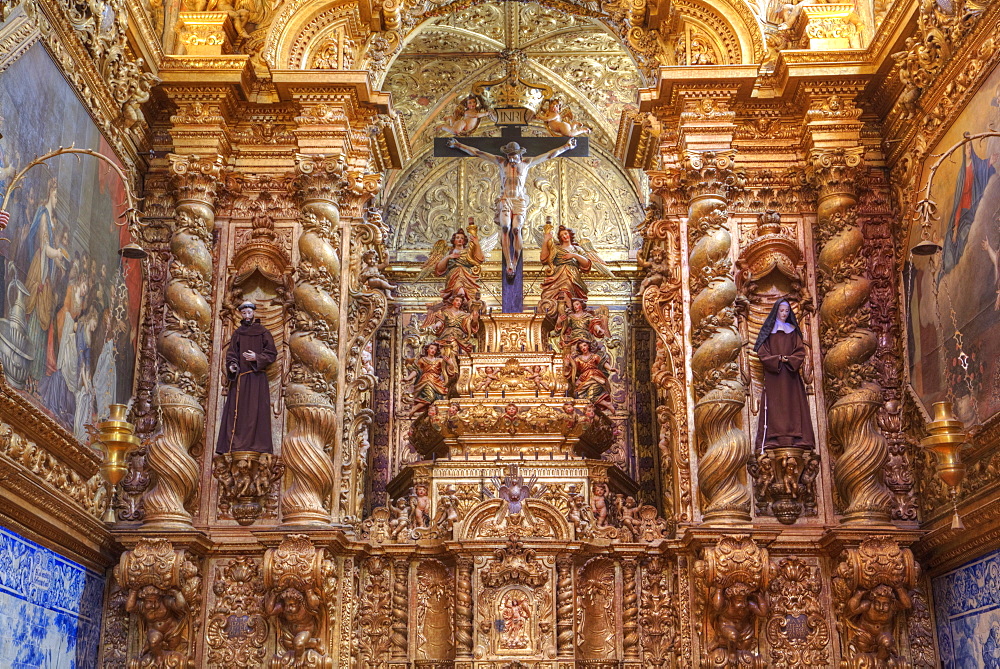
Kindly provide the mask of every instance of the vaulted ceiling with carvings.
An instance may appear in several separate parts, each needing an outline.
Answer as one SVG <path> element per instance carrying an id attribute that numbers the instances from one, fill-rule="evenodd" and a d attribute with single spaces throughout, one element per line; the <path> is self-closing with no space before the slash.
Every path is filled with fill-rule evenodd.
<path id="1" fill-rule="evenodd" d="M 384 87 L 392 92 L 395 108 L 405 121 L 415 153 L 419 153 L 434 135 L 434 128 L 448 118 L 459 99 L 466 96 L 474 82 L 495 79 L 503 73 L 498 55 L 505 49 L 517 49 L 525 52 L 528 78 L 547 84 L 572 108 L 577 119 L 593 128 L 592 139 L 612 150 L 622 112 L 626 109 L 635 109 L 637 90 L 644 82 L 631 57 L 604 25 L 595 19 L 570 15 L 535 4 L 489 2 L 427 22 L 418 29 L 389 68 Z"/>
<path id="2" fill-rule="evenodd" d="M 477 220 L 484 235 L 493 233 L 491 168 L 476 161 L 430 158 L 432 140 L 476 82 L 495 80 L 505 72 L 500 53 L 511 50 L 522 51 L 526 57 L 522 77 L 550 87 L 577 121 L 590 128 L 592 158 L 572 165 L 556 160 L 537 169 L 528 186 L 532 203 L 526 227 L 527 236 L 537 247 L 545 215 L 577 229 L 620 262 L 635 252 L 634 226 L 643 218 L 640 191 L 645 178 L 635 170 L 626 172 L 612 155 L 622 114 L 637 109 L 636 98 L 644 79 L 628 52 L 602 22 L 592 18 L 571 15 L 535 4 L 490 2 L 428 21 L 412 33 L 384 76 L 384 88 L 392 92 L 394 107 L 405 124 L 412 147 L 412 161 L 388 180 L 386 187 L 386 217 L 397 233 L 395 244 L 398 260 L 417 259 L 439 238 L 445 238 L 471 216 Z M 544 123 L 537 120 L 523 130 L 526 136 L 548 136 Z M 499 129 L 488 117 L 476 131 L 477 135 L 498 135 Z"/>

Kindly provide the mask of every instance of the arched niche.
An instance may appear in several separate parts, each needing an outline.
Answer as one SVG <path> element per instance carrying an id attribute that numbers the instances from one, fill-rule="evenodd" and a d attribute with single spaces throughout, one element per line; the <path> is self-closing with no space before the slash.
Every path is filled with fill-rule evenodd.
<path id="1" fill-rule="evenodd" d="M 573 533 L 569 524 L 557 508 L 545 501 L 529 498 L 523 503 L 529 513 L 522 512 L 519 519 L 514 523 L 509 522 L 509 516 L 501 513 L 502 519 L 498 525 L 496 521 L 501 505 L 507 505 L 506 501 L 498 499 L 485 500 L 470 509 L 462 523 L 459 540 L 489 539 L 506 538 L 515 534 L 522 537 L 545 538 L 560 541 L 568 541 L 573 539 Z"/>

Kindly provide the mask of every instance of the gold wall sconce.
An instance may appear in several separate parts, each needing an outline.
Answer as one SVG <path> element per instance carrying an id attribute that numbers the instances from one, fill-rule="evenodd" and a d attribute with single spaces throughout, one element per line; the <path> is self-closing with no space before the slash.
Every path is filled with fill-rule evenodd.
<path id="1" fill-rule="evenodd" d="M 109 483 L 108 504 L 103 520 L 108 523 L 117 522 L 113 505 L 115 489 L 127 472 L 128 466 L 127 460 L 128 454 L 140 444 L 140 440 L 135 434 L 135 426 L 125 419 L 127 406 L 123 404 L 111 404 L 109 419 L 98 423 L 90 444 L 101 449 L 104 454 L 104 460 L 100 470 L 102 477 Z"/>
<path id="2" fill-rule="evenodd" d="M 940 401 L 932 404 L 932 419 L 927 425 L 929 435 L 921 440 L 921 446 L 933 452 L 936 459 L 936 473 L 949 488 L 954 511 L 951 528 L 957 530 L 965 529 L 958 511 L 957 500 L 959 488 L 966 475 L 966 468 L 961 458 L 961 449 L 969 442 L 969 435 L 963 423 L 954 414 L 952 401 Z"/>

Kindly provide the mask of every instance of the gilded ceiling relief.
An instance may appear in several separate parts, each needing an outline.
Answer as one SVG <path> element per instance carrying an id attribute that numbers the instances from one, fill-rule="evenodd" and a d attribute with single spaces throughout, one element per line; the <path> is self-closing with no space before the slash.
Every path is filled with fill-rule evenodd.
<path id="1" fill-rule="evenodd" d="M 535 168 L 528 183 L 530 203 L 524 231 L 527 249 L 538 248 L 542 237 L 542 223 L 546 215 L 552 215 L 554 224 L 567 225 L 592 241 L 609 259 L 624 260 L 627 254 L 623 250 L 633 247 L 632 230 L 643 214 L 635 189 L 625 174 L 613 168 L 608 157 L 594 157 L 569 161 L 550 161 Z M 474 218 L 483 236 L 487 237 L 497 231 L 493 219 L 495 184 L 490 165 L 482 162 L 445 159 L 424 159 L 387 194 L 386 219 L 397 232 L 390 246 L 400 252 L 399 259 L 416 259 L 414 253 L 426 252 L 439 239 L 446 238 L 469 217 Z"/>
<path id="2" fill-rule="evenodd" d="M 491 4 L 485 4 L 431 22 L 409 41 L 390 67 L 383 84 L 393 95 L 397 110 L 406 124 L 415 153 L 436 133 L 432 130 L 450 119 L 456 104 L 467 95 L 471 83 L 499 76 L 499 60 L 494 58 L 506 45 L 526 51 L 528 75 L 553 87 L 565 106 L 572 108 L 576 120 L 594 129 L 592 140 L 609 146 L 614 140 L 622 112 L 633 107 L 634 91 L 643 83 L 631 57 L 605 27 L 590 18 L 573 16 L 532 5 L 504 8 Z M 491 123 L 486 119 L 478 134 L 488 134 Z"/>
<path id="3" fill-rule="evenodd" d="M 501 43 L 505 42 L 504 9 L 502 5 L 491 3 L 486 3 L 442 17 L 433 21 L 432 25 L 459 27 L 474 32 Z"/>
<path id="4" fill-rule="evenodd" d="M 478 58 L 461 61 L 454 59 L 443 58 L 439 59 L 401 59 L 396 62 L 386 81 L 386 88 L 392 92 L 396 111 L 403 119 L 414 147 L 419 141 L 419 135 L 426 126 L 437 127 L 452 111 L 453 103 L 444 104 L 447 93 L 456 89 L 461 90 L 460 85 L 464 84 L 465 88 L 478 77 L 491 72 L 495 67 L 487 58 Z"/>

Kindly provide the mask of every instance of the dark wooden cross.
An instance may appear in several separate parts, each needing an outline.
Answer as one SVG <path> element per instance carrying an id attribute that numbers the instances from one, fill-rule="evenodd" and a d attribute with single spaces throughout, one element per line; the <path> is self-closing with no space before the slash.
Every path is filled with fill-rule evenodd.
<path id="1" fill-rule="evenodd" d="M 488 153 L 502 156 L 501 147 L 512 141 L 516 142 L 525 149 L 528 157 L 539 155 L 564 145 L 569 138 L 565 137 L 524 137 L 521 133 L 521 123 L 507 125 L 503 123 L 505 119 L 501 117 L 497 119 L 501 127 L 501 137 L 462 137 L 456 138 L 462 143 Z M 515 275 L 509 276 L 502 267 L 502 313 L 523 313 L 523 251 L 518 258 Z M 448 146 L 451 137 L 434 138 L 434 157 L 453 157 L 468 158 L 470 154 Z M 577 146 L 563 153 L 559 157 L 589 157 L 589 137 L 577 137 Z M 515 122 L 521 119 L 512 118 Z"/>

